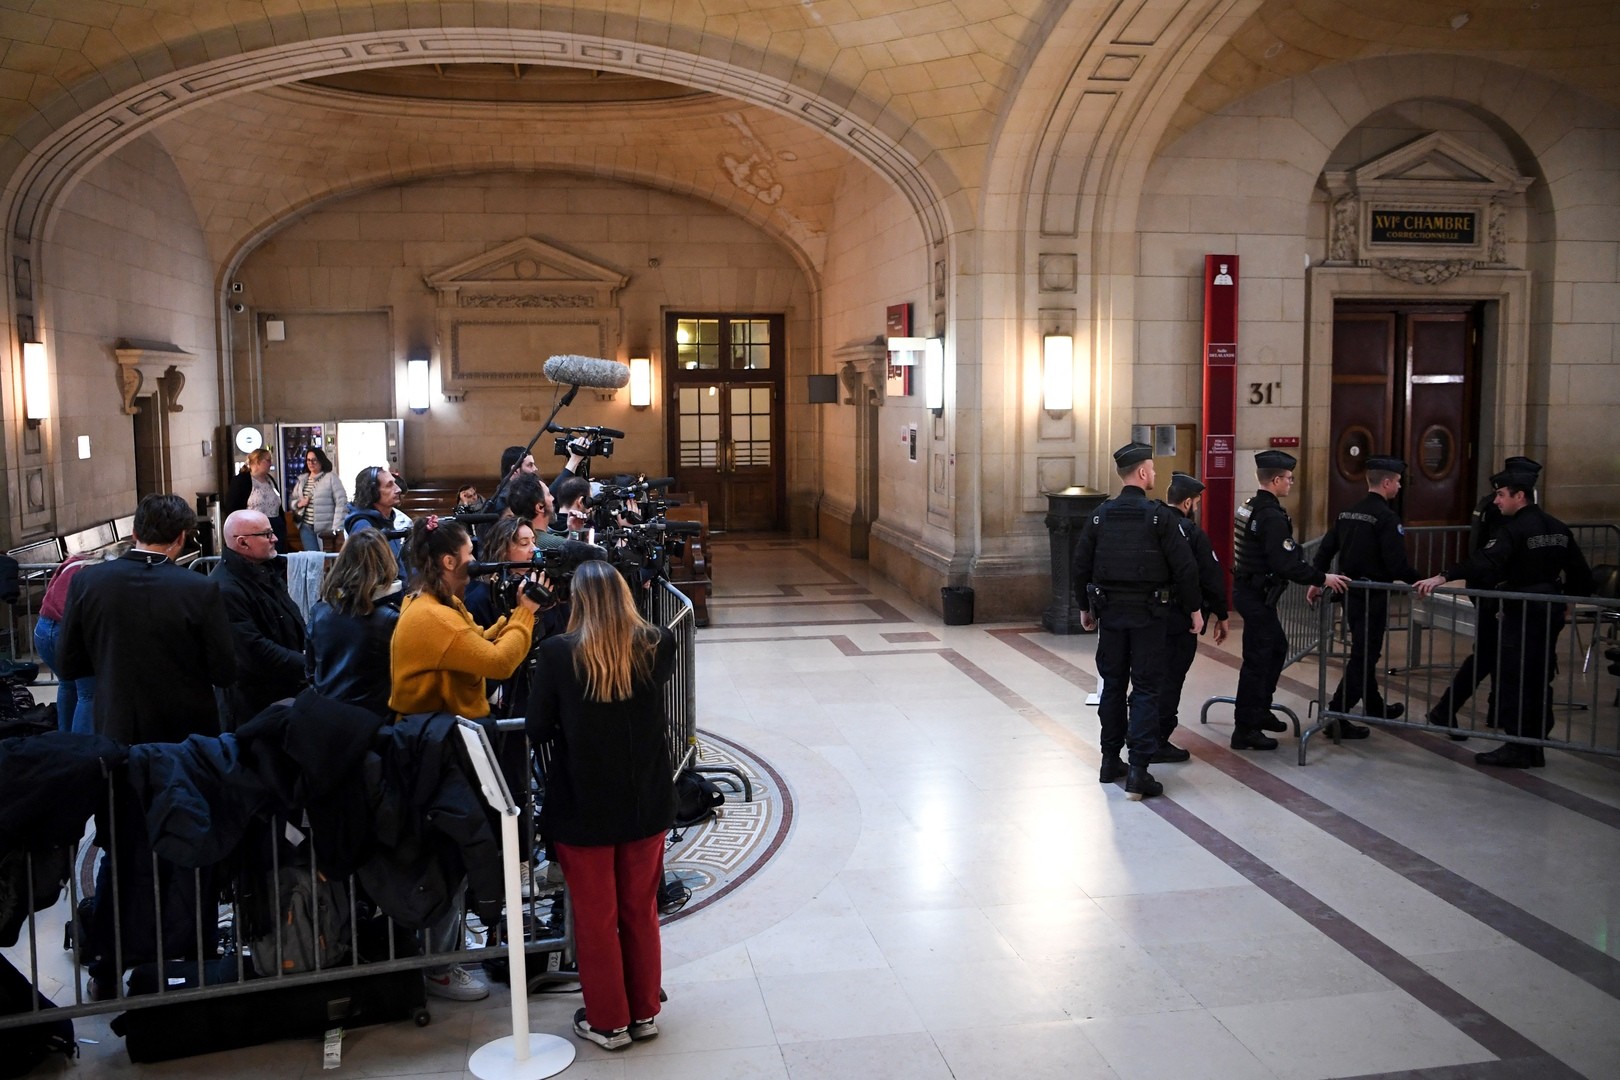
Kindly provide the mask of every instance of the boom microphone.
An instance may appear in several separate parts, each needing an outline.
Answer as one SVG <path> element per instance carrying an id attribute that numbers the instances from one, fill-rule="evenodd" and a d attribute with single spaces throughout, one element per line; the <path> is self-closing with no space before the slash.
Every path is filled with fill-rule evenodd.
<path id="1" fill-rule="evenodd" d="M 630 374 L 628 366 L 619 362 L 573 354 L 562 354 L 550 357 L 543 365 L 543 373 L 551 382 L 580 386 L 617 389 L 627 385 Z"/>
<path id="2" fill-rule="evenodd" d="M 611 438 L 626 438 L 625 432 L 612 428 L 593 426 L 582 426 L 570 427 L 560 426 L 553 423 L 547 423 L 545 430 L 550 433 L 557 434 L 582 434 L 600 436 Z"/>

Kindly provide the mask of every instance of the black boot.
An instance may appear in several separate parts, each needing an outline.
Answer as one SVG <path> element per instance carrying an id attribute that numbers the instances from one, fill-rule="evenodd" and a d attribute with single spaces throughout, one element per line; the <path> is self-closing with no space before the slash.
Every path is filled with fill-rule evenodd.
<path id="1" fill-rule="evenodd" d="M 1127 775 L 1127 767 L 1118 754 L 1110 755 L 1105 755 L 1102 760 L 1098 778 L 1100 783 L 1111 783 Z"/>
<path id="2" fill-rule="evenodd" d="M 1269 711 L 1261 721 L 1261 729 L 1265 731 L 1278 732 L 1285 732 L 1289 730 L 1289 725 L 1284 721 L 1272 715 Z"/>
<path id="3" fill-rule="evenodd" d="M 1448 738 L 1458 742 L 1467 740 L 1469 736 L 1456 731 L 1457 722 L 1454 716 L 1449 715 L 1447 711 L 1436 709 L 1426 715 L 1425 722 L 1431 726 L 1454 729 L 1448 733 Z"/>
<path id="4" fill-rule="evenodd" d="M 1231 737 L 1230 745 L 1232 749 L 1245 750 L 1272 750 L 1278 747 L 1278 741 L 1265 735 L 1261 731 L 1245 728 L 1235 729 Z"/>
<path id="5" fill-rule="evenodd" d="M 1335 728 L 1337 738 L 1341 740 L 1357 740 L 1369 737 L 1370 732 L 1368 727 L 1356 724 L 1348 720 L 1335 720 L 1328 724 L 1329 733 L 1333 735 Z"/>
<path id="6" fill-rule="evenodd" d="M 1364 710 L 1365 716 L 1393 720 L 1401 717 L 1405 711 L 1405 705 L 1400 703 L 1387 703 L 1380 700 L 1374 702 L 1369 702 Z"/>
<path id="7" fill-rule="evenodd" d="M 1537 763 L 1534 748 L 1512 743 L 1505 743 L 1496 750 L 1475 755 L 1475 764 L 1508 768 L 1528 768 L 1535 767 Z"/>
<path id="8" fill-rule="evenodd" d="M 1150 759 L 1150 763 L 1156 764 L 1169 763 L 1180 763 L 1188 761 L 1191 757 L 1190 752 L 1185 749 L 1176 746 L 1162 739 L 1157 749 Z"/>
<path id="9" fill-rule="evenodd" d="M 1152 777 L 1145 766 L 1133 766 L 1129 770 L 1125 787 L 1129 801 L 1137 801 L 1163 794 L 1163 786 Z"/>

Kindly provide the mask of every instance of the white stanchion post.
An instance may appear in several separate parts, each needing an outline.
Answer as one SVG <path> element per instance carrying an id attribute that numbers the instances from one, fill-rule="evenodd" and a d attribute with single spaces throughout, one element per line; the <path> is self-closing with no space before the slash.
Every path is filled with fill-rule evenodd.
<path id="1" fill-rule="evenodd" d="M 458 725 L 485 797 L 501 817 L 504 883 L 513 1034 L 487 1042 L 471 1055 L 467 1069 L 482 1080 L 543 1080 L 564 1071 L 575 1059 L 575 1048 L 570 1040 L 547 1034 L 529 1033 L 525 941 L 522 922 L 523 908 L 519 869 L 521 858 L 518 824 L 519 807 L 511 797 L 483 727 L 462 719 Z"/>

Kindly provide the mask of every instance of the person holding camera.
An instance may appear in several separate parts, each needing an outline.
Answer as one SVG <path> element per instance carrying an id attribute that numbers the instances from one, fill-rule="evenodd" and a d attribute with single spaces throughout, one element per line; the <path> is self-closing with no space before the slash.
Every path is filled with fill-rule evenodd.
<path id="1" fill-rule="evenodd" d="M 410 584 L 391 643 L 392 685 L 388 708 L 401 715 L 444 711 L 473 720 L 490 714 L 484 680 L 509 678 L 528 655 L 538 603 L 523 592 L 517 596 L 515 609 L 486 630 L 476 624 L 462 602 L 469 584 L 472 546 L 467 530 L 458 522 L 429 515 L 412 523 L 407 547 Z M 455 1000 L 477 1000 L 489 995 L 488 985 L 456 964 L 424 971 L 430 994 Z M 448 950 L 460 944 L 461 915 L 458 904 L 444 923 L 430 929 L 435 949 Z"/>
<path id="2" fill-rule="evenodd" d="M 585 1005 L 574 1013 L 575 1035 L 611 1051 L 656 1035 L 662 967 L 657 906 L 665 835 L 677 810 L 662 688 L 674 671 L 674 635 L 640 617 L 625 579 L 607 562 L 594 559 L 580 563 L 571 580 L 571 613 L 566 634 L 542 642 L 527 713 L 529 735 L 536 745 L 552 744 L 539 823 L 561 866 L 574 904 L 576 952 Z"/>

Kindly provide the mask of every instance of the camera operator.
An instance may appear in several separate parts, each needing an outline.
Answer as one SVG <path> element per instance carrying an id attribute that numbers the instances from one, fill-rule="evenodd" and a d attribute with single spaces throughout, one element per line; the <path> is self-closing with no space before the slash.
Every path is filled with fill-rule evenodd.
<path id="1" fill-rule="evenodd" d="M 555 505 L 551 489 L 536 475 L 521 475 L 509 486 L 507 511 L 522 521 L 528 523 L 533 531 L 537 547 L 542 548 L 562 543 L 562 535 L 553 528 Z"/>
<path id="2" fill-rule="evenodd" d="M 391 645 L 392 685 L 389 707 L 398 714 L 447 712 L 475 720 L 490 714 L 484 680 L 509 678 L 528 655 L 538 603 L 520 592 L 512 612 L 485 631 L 474 622 L 463 603 L 468 584 L 473 545 L 463 524 L 429 515 L 413 523 L 407 547 L 411 590 L 404 602 Z M 488 995 L 488 986 L 456 963 L 424 971 L 429 993 L 456 1000 L 478 1000 Z M 448 950 L 461 944 L 461 904 L 456 904 L 444 922 L 429 929 L 434 948 Z"/>

